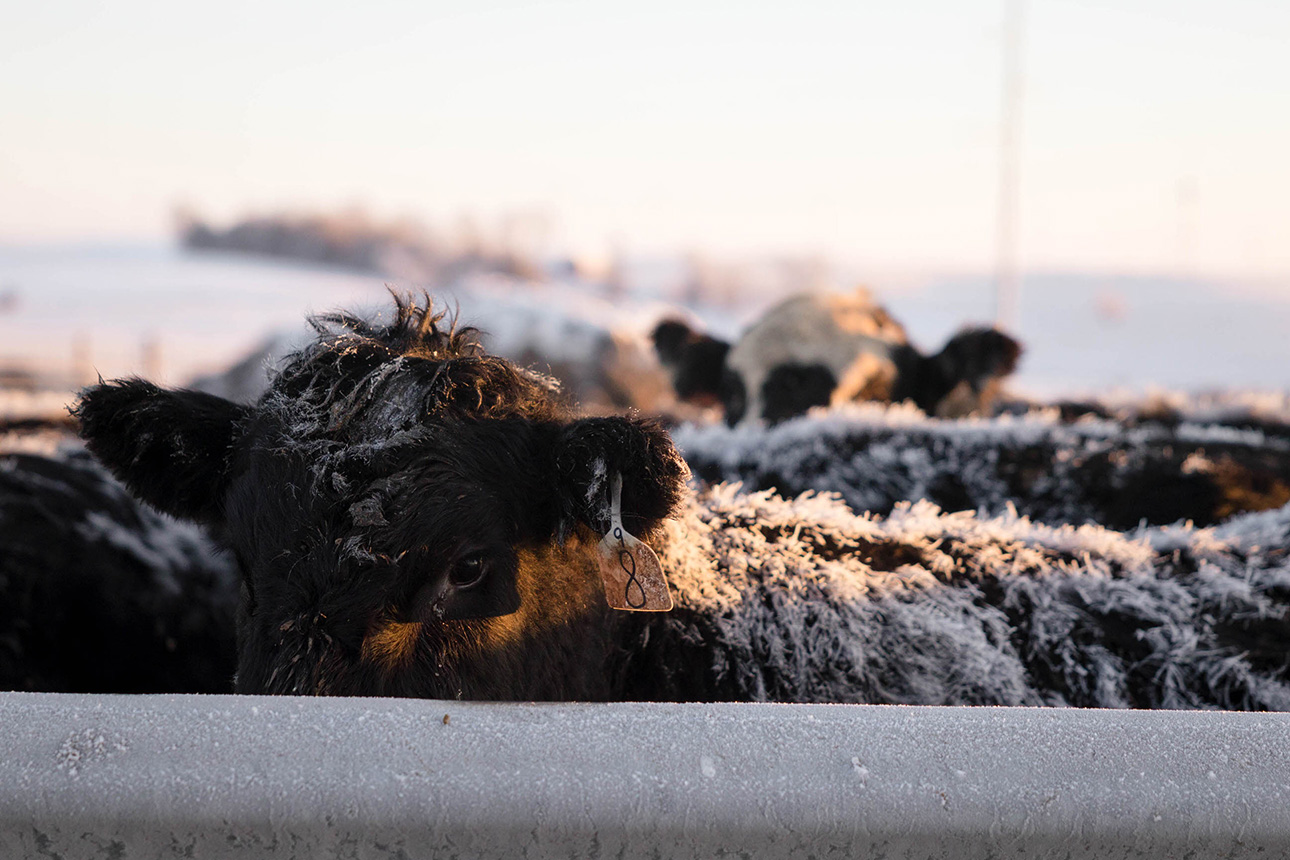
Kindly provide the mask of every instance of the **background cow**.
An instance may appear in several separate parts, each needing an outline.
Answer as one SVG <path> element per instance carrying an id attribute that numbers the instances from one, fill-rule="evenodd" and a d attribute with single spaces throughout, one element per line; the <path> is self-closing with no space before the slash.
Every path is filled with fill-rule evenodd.
<path id="1" fill-rule="evenodd" d="M 813 293 L 790 297 L 768 310 L 731 345 L 693 331 L 680 320 L 665 320 L 652 334 L 661 360 L 671 373 L 678 396 L 684 399 L 715 399 L 722 403 L 729 425 L 759 419 L 772 423 L 806 413 L 810 408 L 853 401 L 913 402 L 928 415 L 950 418 L 985 412 L 998 394 L 999 382 L 1014 371 L 1022 348 L 1013 338 L 993 328 L 968 328 L 957 334 L 936 354 L 926 356 L 910 343 L 904 329 L 863 290 L 849 295 Z"/>

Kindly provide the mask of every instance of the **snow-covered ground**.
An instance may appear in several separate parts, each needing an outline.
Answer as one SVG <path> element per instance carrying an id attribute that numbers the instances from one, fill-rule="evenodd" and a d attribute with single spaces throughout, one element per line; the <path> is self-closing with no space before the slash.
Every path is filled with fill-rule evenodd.
<path id="1" fill-rule="evenodd" d="M 1290 282 L 1282 285 L 1132 276 L 1062 274 L 1027 276 L 1021 289 L 1017 334 L 1027 348 L 1015 384 L 1033 394 L 1050 396 L 1080 392 L 1103 392 L 1113 388 L 1218 389 L 1287 389 L 1290 379 Z M 912 337 L 924 348 L 937 347 L 965 321 L 989 321 L 994 300 L 989 282 L 981 278 L 936 280 L 921 288 L 880 294 L 894 315 L 908 326 Z"/>
<path id="2" fill-rule="evenodd" d="M 1282 398 L 1238 396 L 1181 398 L 1103 406 L 1104 416 L 1084 415 L 1074 420 L 1056 407 L 1034 408 L 1022 414 L 948 421 L 930 418 L 911 405 L 854 404 L 823 410 L 771 427 L 688 424 L 673 429 L 673 437 L 696 475 L 709 482 L 739 481 L 749 490 L 775 488 L 787 497 L 808 490 L 839 493 L 856 510 L 884 513 L 903 500 L 929 499 L 950 510 L 974 510 L 996 516 L 1011 507 L 1045 522 L 1094 522 L 1113 528 L 1132 528 L 1142 521 L 1163 524 L 1185 519 L 1208 525 L 1239 511 L 1280 507 L 1290 499 L 1290 415 Z"/>
<path id="3" fill-rule="evenodd" d="M 195 374 L 220 369 L 278 329 L 299 327 L 305 313 L 343 306 L 374 305 L 384 298 L 380 279 L 236 257 L 186 255 L 177 249 L 159 246 L 74 247 L 0 248 L 0 294 L 7 297 L 0 310 L 0 365 L 26 365 L 76 386 L 92 380 L 96 372 L 107 378 L 139 372 L 176 384 Z"/>
<path id="4" fill-rule="evenodd" d="M 299 331 L 305 314 L 338 308 L 375 308 L 385 304 L 387 279 L 240 256 L 188 254 L 169 246 L 0 247 L 0 368 L 24 364 L 79 385 L 97 371 L 107 377 L 140 372 L 174 383 L 227 366 L 277 331 Z M 1290 387 L 1290 286 L 1123 276 L 1035 275 L 1024 280 L 1017 333 L 1027 348 L 1012 386 L 1025 393 L 1049 396 L 1127 389 L 1253 389 L 1280 392 Z M 494 277 L 475 279 L 438 292 L 449 307 L 460 307 L 463 319 L 490 332 L 501 351 L 519 355 L 529 343 L 554 356 L 585 349 L 592 329 L 612 329 L 640 338 L 667 309 L 683 310 L 727 338 L 777 297 L 753 292 L 729 307 L 680 308 L 677 268 L 642 264 L 615 291 L 570 277 L 537 285 Z M 930 278 L 918 284 L 869 284 L 924 350 L 937 348 L 959 325 L 989 321 L 993 297 L 985 278 Z M 423 284 L 394 281 L 395 288 L 419 289 Z"/>

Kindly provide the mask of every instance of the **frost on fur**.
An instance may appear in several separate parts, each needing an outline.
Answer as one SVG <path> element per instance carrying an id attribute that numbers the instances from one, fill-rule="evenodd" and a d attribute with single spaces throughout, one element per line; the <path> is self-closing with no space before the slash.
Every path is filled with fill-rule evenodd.
<path id="1" fill-rule="evenodd" d="M 1187 520 L 1206 526 L 1239 512 L 1280 507 L 1290 500 L 1290 442 L 1264 429 L 1190 422 L 1152 422 L 1111 417 L 1065 421 L 1056 409 L 1040 409 L 1018 416 L 946 421 L 931 419 L 909 406 L 856 405 L 770 427 L 682 426 L 674 436 L 696 475 L 710 482 L 739 481 L 750 489 L 775 488 L 787 496 L 811 490 L 839 492 L 853 509 L 886 513 L 898 502 L 930 499 L 943 508 L 1003 515 L 1010 507 L 1034 519 L 1054 523 L 1094 522 L 1122 529 Z"/>
<path id="2" fill-rule="evenodd" d="M 238 587 L 234 565 L 197 526 L 159 514 L 134 498 L 83 451 L 69 446 L 41 454 L 0 450 L 0 689 L 53 692 L 115 692 L 119 693 L 230 692 L 235 666 L 233 626 Z"/>
<path id="3" fill-rule="evenodd" d="M 678 436 L 697 473 L 715 484 L 695 491 L 670 437 L 655 423 L 635 418 L 578 418 L 556 394 L 423 307 L 401 301 L 386 321 L 335 315 L 319 322 L 318 338 L 291 357 L 255 406 L 237 407 L 136 382 L 90 389 L 80 409 L 89 443 L 129 485 L 177 514 L 212 523 L 235 553 L 241 581 L 238 686 L 240 692 L 521 699 L 862 702 L 1290 709 L 1286 672 L 1288 585 L 1284 513 L 1243 514 L 1212 528 L 1138 525 L 1139 514 L 1120 532 L 1085 520 L 1111 515 L 1141 475 L 1209 476 L 1258 430 L 1130 426 L 1107 419 L 1067 425 L 1055 414 L 947 424 L 913 409 L 863 410 L 788 422 L 774 429 L 684 429 Z M 606 527 L 605 484 L 620 474 L 624 525 L 659 552 L 676 607 L 664 614 L 619 613 L 606 606 L 596 547 Z M 783 492 L 746 492 L 719 479 L 745 473 Z M 1162 439 L 1174 453 L 1153 454 Z"/>
<path id="4" fill-rule="evenodd" d="M 770 493 L 742 494 L 725 485 L 698 495 L 686 518 L 672 530 L 663 561 L 678 595 L 679 611 L 650 632 L 647 648 L 682 651 L 704 631 L 704 646 L 688 649 L 705 670 L 707 697 L 752 700 L 1184 708 L 1287 709 L 1290 689 L 1285 680 L 1289 573 L 1281 551 L 1272 559 L 1256 548 L 1269 528 L 1268 515 L 1246 515 L 1217 530 L 1176 527 L 1127 535 L 1095 526 L 1044 526 L 1014 514 L 985 520 L 970 513 L 947 514 L 928 503 L 898 506 L 888 518 L 854 515 L 834 497 L 809 495 L 788 501 Z M 682 697 L 684 669 L 657 679 L 669 695 Z M 658 666 L 689 666 L 676 653 Z"/>

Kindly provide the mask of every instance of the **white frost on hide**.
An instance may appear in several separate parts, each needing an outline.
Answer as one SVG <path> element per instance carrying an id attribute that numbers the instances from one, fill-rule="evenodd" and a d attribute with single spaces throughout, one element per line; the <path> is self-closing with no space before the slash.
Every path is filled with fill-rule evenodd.
<path id="1" fill-rule="evenodd" d="M 971 701 L 980 679 L 991 678 L 985 699 L 1034 704 L 1043 702 L 1027 689 L 1019 661 L 991 643 L 1006 640 L 1007 622 L 1002 613 L 973 610 L 973 588 L 940 589 L 941 572 L 957 567 L 923 534 L 905 533 L 902 525 L 852 515 L 835 499 L 814 495 L 789 501 L 767 493 L 742 496 L 720 486 L 694 504 L 677 539 L 666 541 L 663 564 L 681 596 L 680 605 L 716 619 L 725 648 L 715 655 L 718 673 L 733 675 L 752 699 L 795 699 L 803 701 Z M 877 555 L 890 549 L 895 534 L 910 538 L 911 559 L 926 554 L 929 563 L 884 566 Z M 875 549 L 872 565 L 863 560 L 869 546 Z"/>
<path id="2" fill-rule="evenodd" d="M 224 579 L 230 589 L 234 574 L 230 563 L 219 552 L 204 530 L 195 524 L 178 520 L 131 499 L 127 491 L 90 457 L 79 440 L 60 433 L 49 451 L 30 451 L 0 445 L 0 468 L 16 468 L 3 454 L 33 453 L 66 463 L 99 483 L 90 501 L 112 500 L 112 508 L 83 507 L 79 521 L 67 523 L 67 527 L 79 538 L 92 545 L 104 545 L 120 551 L 133 559 L 139 571 L 147 571 L 160 594 L 177 595 L 184 589 L 175 577 L 193 571 L 209 572 Z M 56 478 L 43 478 L 34 470 L 24 470 L 22 480 L 28 492 L 65 495 L 76 490 Z"/>
<path id="3" fill-rule="evenodd" d="M 977 522 L 993 524 L 1002 530 L 996 533 L 1001 540 L 1016 540 L 1031 546 L 1040 546 L 1086 560 L 1094 557 L 1110 560 L 1117 566 L 1127 571 L 1146 572 L 1153 560 L 1155 553 L 1150 541 L 1144 537 L 1134 537 L 1093 524 L 1049 526 L 1019 515 L 1011 504 L 1006 513 L 997 519 Z M 972 517 L 971 511 L 956 516 Z"/>
<path id="4" fill-rule="evenodd" d="M 1190 423 L 1202 425 L 1239 423 L 1242 419 L 1285 424 L 1290 424 L 1290 392 L 1280 391 L 1234 389 L 1191 393 L 1177 390 L 1153 388 L 1144 394 L 1132 391 L 1093 392 L 1079 397 L 1083 401 L 1096 404 L 1110 412 L 1125 417 L 1164 410 L 1174 412 Z"/>
<path id="5" fill-rule="evenodd" d="M 1158 554 L 1186 549 L 1198 558 L 1209 558 L 1219 554 L 1234 553 L 1261 555 L 1270 550 L 1285 549 L 1290 543 L 1290 504 L 1277 509 L 1243 514 L 1214 527 L 1198 528 L 1189 523 L 1140 530 Z"/>
<path id="6" fill-rule="evenodd" d="M 1266 434 L 1259 430 L 1235 428 L 1212 424 L 1200 424 L 1189 422 L 1180 423 L 1175 431 L 1178 438 L 1184 441 L 1200 444 L 1209 444 L 1221 442 L 1259 447 L 1270 444 Z"/>
<path id="7" fill-rule="evenodd" d="M 772 427 L 682 424 L 673 431 L 674 439 L 696 475 L 712 483 L 740 481 L 754 488 L 774 487 L 789 495 L 809 490 L 838 492 L 853 509 L 886 512 L 898 502 L 925 499 L 990 515 L 1005 515 L 1013 505 L 1029 516 L 1049 523 L 1114 522 L 1125 527 L 1136 523 L 1134 502 L 1117 503 L 1124 491 L 1142 488 L 1137 499 L 1162 482 L 1196 491 L 1173 506 L 1186 504 L 1194 517 L 1207 517 L 1202 494 L 1222 481 L 1256 481 L 1256 472 L 1242 472 L 1248 462 L 1253 470 L 1282 468 L 1278 463 L 1290 463 L 1290 442 L 1260 430 L 1184 423 L 1173 428 L 1166 423 L 1136 425 L 1094 418 L 1064 423 L 1057 409 L 1038 409 L 1025 414 L 948 421 L 928 417 L 910 405 L 859 404 L 810 414 Z M 1159 495 L 1152 522 L 1162 522 L 1172 504 Z M 1238 458 L 1233 471 L 1229 460 L 1205 459 L 1203 452 Z"/>
<path id="8" fill-rule="evenodd" d="M 888 517 L 852 513 L 836 496 L 812 493 L 788 500 L 767 492 L 742 495 L 734 485 L 719 485 L 699 491 L 679 521 L 668 526 L 658 549 L 683 614 L 711 619 L 719 633 L 712 641 L 713 673 L 740 696 L 770 700 L 1190 708 L 1203 707 L 1290 709 L 1290 688 L 1269 661 L 1257 623 L 1285 624 L 1290 571 L 1277 557 L 1254 561 L 1239 547 L 1245 540 L 1260 540 L 1290 520 L 1290 514 L 1237 516 L 1221 530 L 1240 539 L 1215 540 L 1214 530 L 1172 527 L 1125 534 L 1093 525 L 1048 527 L 1011 512 L 989 519 L 970 512 L 946 514 L 930 503 L 902 504 Z"/>
<path id="9" fill-rule="evenodd" d="M 745 425 L 732 428 L 717 424 L 708 425 L 684 424 L 673 431 L 675 441 L 686 454 L 729 465 L 754 456 L 758 450 L 782 451 L 844 440 L 863 434 L 880 433 L 897 441 L 903 436 L 899 431 L 915 431 L 953 444 L 1022 447 L 1052 441 L 1071 447 L 1088 440 L 1124 439 L 1131 445 L 1147 444 L 1166 437 L 1163 430 L 1151 428 L 1128 428 L 1113 421 L 1087 417 L 1072 423 L 1064 423 L 1057 408 L 1038 408 L 1021 415 L 1002 415 L 990 418 L 974 417 L 951 420 L 929 417 L 911 403 L 892 404 L 860 403 L 828 408 L 816 408 L 806 415 L 770 427 Z M 1260 431 L 1183 422 L 1178 429 L 1178 435 L 1191 443 L 1233 442 L 1257 446 L 1268 444 L 1267 436 Z"/>
<path id="10" fill-rule="evenodd" d="M 177 572 L 189 570 L 219 570 L 229 567 L 226 563 L 212 557 L 215 551 L 205 533 L 197 526 L 171 518 L 140 505 L 137 509 L 139 523 L 128 526 L 100 511 L 87 511 L 83 520 L 72 527 L 79 536 L 92 543 L 103 543 L 127 553 L 139 562 L 141 569 L 149 571 L 154 585 L 166 594 L 178 595 L 183 587 L 175 578 Z"/>
<path id="11" fill-rule="evenodd" d="M 376 371 L 364 377 L 361 383 L 346 397 L 337 399 L 331 406 L 331 427 L 338 427 L 356 411 L 356 403 L 367 404 L 362 418 L 364 425 L 376 434 L 388 436 L 417 426 L 425 416 L 426 405 L 420 396 L 422 382 L 403 373 L 407 365 L 406 356 L 399 356 L 381 365 Z"/>
<path id="12" fill-rule="evenodd" d="M 1290 505 L 1278 509 L 1248 514 L 1219 525 L 1212 529 L 1213 534 L 1217 540 L 1227 542 L 1236 549 L 1252 553 L 1260 550 L 1285 548 L 1290 542 Z"/>
<path id="13" fill-rule="evenodd" d="M 611 503 L 608 494 L 608 467 L 604 457 L 596 457 L 592 464 L 592 471 L 586 487 L 584 501 L 588 509 L 605 522 L 609 522 Z"/>

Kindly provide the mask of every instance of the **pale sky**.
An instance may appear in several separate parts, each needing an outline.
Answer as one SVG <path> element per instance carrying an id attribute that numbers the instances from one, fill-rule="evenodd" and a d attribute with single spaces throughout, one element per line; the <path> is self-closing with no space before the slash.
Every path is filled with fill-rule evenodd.
<path id="1" fill-rule="evenodd" d="M 232 0 L 213 5 L 119 0 L 10 4 L 0 28 L 0 243 L 167 236 L 172 206 L 182 200 L 218 218 L 287 207 L 337 207 L 361 201 L 376 215 L 418 214 L 446 227 L 467 211 L 483 222 L 514 210 L 550 212 L 558 244 L 574 252 L 703 250 L 715 254 L 819 254 L 862 265 L 984 270 L 993 260 L 1000 108 L 1003 0 L 992 2 L 565 2 L 369 2 L 362 5 Z M 1290 267 L 1290 2 L 1245 0 L 1027 1 L 1020 246 L 1026 267 L 1285 277 Z"/>

